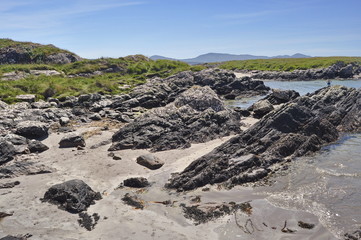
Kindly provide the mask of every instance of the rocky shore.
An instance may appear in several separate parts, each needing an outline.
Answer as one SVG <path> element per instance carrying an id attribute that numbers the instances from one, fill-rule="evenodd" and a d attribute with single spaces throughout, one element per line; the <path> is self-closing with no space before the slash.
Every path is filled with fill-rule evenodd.
<path id="1" fill-rule="evenodd" d="M 288 211 L 272 206 L 259 196 L 252 195 L 251 190 L 241 185 L 245 183 L 263 181 L 297 157 L 315 153 L 323 146 L 337 140 L 342 132 L 361 132 L 361 90 L 336 86 L 325 88 L 302 97 L 295 91 L 270 90 L 263 82 L 246 77 L 238 79 L 232 72 L 216 69 L 208 69 L 197 72 L 183 72 L 165 79 L 155 78 L 149 79 L 146 84 L 137 87 L 129 94 L 113 96 L 92 94 L 35 102 L 31 96 L 21 98 L 27 101 L 9 105 L 0 101 L 0 194 L 2 198 L 0 205 L 1 239 L 37 239 L 116 239 L 123 235 L 125 239 L 145 239 L 149 238 L 166 239 L 171 235 L 176 239 L 231 239 L 238 237 L 264 239 L 268 234 L 278 239 L 284 234 L 294 233 L 297 240 L 306 237 L 333 237 L 312 214 Z M 222 100 L 269 94 L 248 109 L 230 109 Z M 241 127 L 246 117 L 256 120 L 254 125 L 243 131 Z M 271 211 L 279 212 L 281 217 L 274 220 Z"/>
<path id="2" fill-rule="evenodd" d="M 306 81 L 328 79 L 353 79 L 353 78 L 357 79 L 361 77 L 361 66 L 358 64 L 346 64 L 341 62 L 326 68 L 321 68 L 302 70 L 296 70 L 287 72 L 273 71 L 241 71 L 241 72 L 250 76 L 255 79 L 267 80 L 288 81 Z"/>

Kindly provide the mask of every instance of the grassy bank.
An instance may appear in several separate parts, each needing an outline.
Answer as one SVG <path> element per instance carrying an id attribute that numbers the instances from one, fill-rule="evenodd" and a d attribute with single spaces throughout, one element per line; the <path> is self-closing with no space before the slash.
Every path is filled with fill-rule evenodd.
<path id="1" fill-rule="evenodd" d="M 252 60 L 236 61 L 232 61 L 221 63 L 217 66 L 223 69 L 234 70 L 253 70 L 284 71 L 303 70 L 317 68 L 324 68 L 332 65 L 338 62 L 343 62 L 346 64 L 352 63 L 356 63 L 361 64 L 361 57 L 315 57 L 311 58 L 298 58 L 276 59 L 262 59 Z"/>
<path id="2" fill-rule="evenodd" d="M 42 75 L 38 76 L 30 75 L 23 79 L 14 81 L 0 81 L 0 99 L 6 102 L 11 103 L 15 101 L 15 96 L 21 94 L 35 94 L 38 99 L 45 99 L 48 97 L 53 97 L 57 98 L 67 96 L 77 96 L 81 94 L 94 93 L 115 94 L 126 93 L 136 86 L 144 83 L 147 78 L 158 76 L 163 78 L 174 74 L 181 71 L 190 70 L 196 71 L 205 68 L 201 66 L 191 66 L 182 62 L 166 60 L 159 60 L 153 61 L 141 55 L 136 55 L 117 59 L 109 58 L 105 58 L 93 60 L 85 60 L 73 63 L 62 65 L 30 64 L 0 65 L 0 76 L 5 73 L 16 72 L 30 73 L 30 70 L 55 70 L 63 74 L 62 75 L 52 76 L 48 76 Z M 92 74 L 97 71 L 103 71 L 100 75 Z M 123 88 L 124 85 L 129 85 L 129 88 Z"/>

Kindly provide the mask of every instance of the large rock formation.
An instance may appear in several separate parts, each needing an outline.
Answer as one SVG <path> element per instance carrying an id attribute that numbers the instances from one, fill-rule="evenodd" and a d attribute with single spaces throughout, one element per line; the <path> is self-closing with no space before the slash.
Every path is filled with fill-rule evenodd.
<path id="1" fill-rule="evenodd" d="M 249 129 L 228 141 L 210 153 L 198 159 L 189 165 L 184 171 L 170 179 L 167 187 L 182 190 L 189 190 L 209 184 L 225 182 L 230 186 L 258 180 L 268 175 L 274 164 L 316 152 L 326 144 L 337 140 L 340 131 L 344 132 L 361 132 L 361 90 L 350 89 L 345 87 L 335 86 L 330 88 L 324 88 L 312 94 L 300 97 L 284 105 L 280 109 L 272 111 Z"/>
<path id="2" fill-rule="evenodd" d="M 112 107 L 121 111 L 125 111 L 130 108 L 138 107 L 151 108 L 163 106 L 171 102 L 173 102 L 178 95 L 195 85 L 202 86 L 208 86 L 212 89 L 219 95 L 229 99 L 254 95 L 266 95 L 270 89 L 261 81 L 253 80 L 247 77 L 241 79 L 237 79 L 233 72 L 217 69 L 207 69 L 199 72 L 195 72 L 187 71 L 179 73 L 164 79 L 157 78 L 149 79 L 147 83 L 134 89 L 130 95 L 127 95 L 112 103 Z"/>
<path id="3" fill-rule="evenodd" d="M 338 78 L 342 79 L 353 78 L 354 76 L 358 76 L 361 72 L 361 66 L 357 64 L 350 64 L 346 65 L 343 61 L 338 63 L 330 66 L 326 68 L 322 68 L 302 70 L 296 70 L 288 72 L 276 71 L 257 71 L 253 72 L 252 77 L 256 79 L 267 79 L 291 81 L 294 80 L 305 80 L 328 79 L 333 79 Z"/>
<path id="4" fill-rule="evenodd" d="M 191 143 L 205 142 L 216 138 L 240 132 L 240 118 L 239 114 L 232 110 L 227 108 L 214 92 L 208 87 L 194 87 L 183 93 L 173 102 L 164 107 L 157 108 L 150 111 L 137 118 L 134 122 L 127 125 L 113 135 L 113 144 L 109 150 L 148 148 L 152 148 L 153 151 L 158 151 L 185 147 L 189 147 Z"/>

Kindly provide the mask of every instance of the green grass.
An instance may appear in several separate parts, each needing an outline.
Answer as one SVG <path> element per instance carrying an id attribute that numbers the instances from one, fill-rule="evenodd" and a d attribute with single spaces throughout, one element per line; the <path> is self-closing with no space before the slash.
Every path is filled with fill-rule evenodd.
<path id="1" fill-rule="evenodd" d="M 338 62 L 344 62 L 345 64 L 352 63 L 356 63 L 361 64 L 361 57 L 315 57 L 311 58 L 300 58 L 278 59 L 261 59 L 253 60 L 235 61 L 231 61 L 223 63 L 219 63 L 219 67 L 223 69 L 236 70 L 257 70 L 280 71 L 284 71 L 303 70 L 317 68 L 324 68 L 332 65 Z"/>
<path id="2" fill-rule="evenodd" d="M 30 64 L 4 65 L 0 65 L 0 76 L 4 73 L 16 71 L 30 72 L 30 70 L 56 70 L 65 74 L 57 76 L 29 76 L 24 79 L 13 81 L 0 81 L 0 99 L 8 103 L 12 103 L 16 101 L 15 96 L 21 94 L 35 94 L 38 99 L 45 99 L 48 97 L 53 97 L 58 98 L 68 96 L 77 96 L 83 94 L 93 93 L 116 94 L 126 93 L 136 86 L 144 83 L 147 78 L 156 76 L 164 78 L 179 72 L 187 70 L 199 71 L 206 67 L 200 66 L 191 66 L 183 62 L 166 60 L 151 60 L 141 55 L 136 55 L 117 59 L 109 58 L 104 58 L 93 60 L 85 60 L 73 63 L 62 65 Z M 100 71 L 117 67 L 121 71 L 113 73 L 107 73 L 100 75 L 96 75 L 89 77 L 76 77 L 70 78 L 66 76 L 82 73 L 90 73 L 100 70 Z M 129 89 L 118 88 L 124 85 L 131 85 Z"/>

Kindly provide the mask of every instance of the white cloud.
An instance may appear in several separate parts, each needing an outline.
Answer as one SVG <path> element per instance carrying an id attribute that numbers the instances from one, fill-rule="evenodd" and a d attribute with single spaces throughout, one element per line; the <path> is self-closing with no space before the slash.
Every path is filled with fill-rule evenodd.
<path id="1" fill-rule="evenodd" d="M 63 20 L 68 19 L 71 17 L 83 14 L 90 14 L 96 12 L 104 11 L 110 9 L 132 6 L 144 4 L 144 2 L 136 1 L 94 1 L 77 0 L 69 1 L 61 1 L 65 4 L 60 4 L 61 7 L 56 8 L 48 6 L 46 10 L 41 7 L 45 7 L 44 2 L 34 0 L 31 2 L 20 2 L 3 4 L 0 8 L 0 30 L 11 30 L 15 31 L 20 30 L 42 30 L 46 31 L 52 28 L 60 26 Z M 26 6 L 32 9 L 27 11 L 23 9 L 20 13 L 17 8 Z"/>

